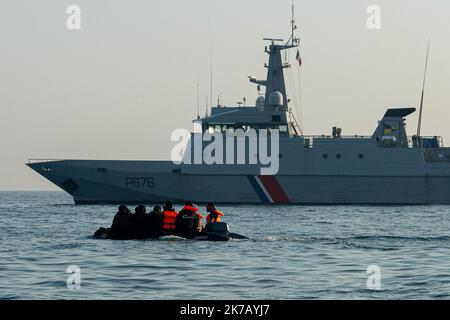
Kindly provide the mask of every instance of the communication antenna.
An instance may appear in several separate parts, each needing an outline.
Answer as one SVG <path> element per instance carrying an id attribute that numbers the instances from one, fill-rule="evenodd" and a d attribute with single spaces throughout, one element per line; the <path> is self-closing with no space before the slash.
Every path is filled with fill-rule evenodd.
<path id="1" fill-rule="evenodd" d="M 213 41 L 211 38 L 210 47 L 210 106 L 212 109 L 213 103 Z"/>
<path id="2" fill-rule="evenodd" d="M 294 1 L 292 1 L 291 12 L 291 35 L 289 39 L 286 44 L 287 45 L 296 45 L 298 44 L 298 40 L 299 39 L 295 38 L 295 31 L 297 28 L 297 26 L 295 22 L 295 12 Z"/>
<path id="3" fill-rule="evenodd" d="M 199 78 L 199 65 L 197 60 L 197 117 L 199 120 L 200 116 L 200 102 L 199 93 L 200 89 Z"/>
<path id="4" fill-rule="evenodd" d="M 206 95 L 205 111 L 205 116 L 208 116 L 208 95 Z"/>
<path id="5" fill-rule="evenodd" d="M 294 10 L 294 3 L 292 0 L 292 5 L 291 10 L 292 10 L 291 27 L 291 43 L 294 43 L 294 33 L 295 27 Z"/>
<path id="6" fill-rule="evenodd" d="M 430 39 L 428 42 L 427 52 L 426 57 L 424 74 L 423 81 L 422 91 L 421 96 L 421 100 L 420 105 L 418 122 L 417 131 L 417 135 L 418 139 L 420 139 L 421 129 L 422 118 L 423 104 L 424 100 L 424 96 L 426 81 L 427 72 L 428 64 L 429 53 L 430 47 Z"/>

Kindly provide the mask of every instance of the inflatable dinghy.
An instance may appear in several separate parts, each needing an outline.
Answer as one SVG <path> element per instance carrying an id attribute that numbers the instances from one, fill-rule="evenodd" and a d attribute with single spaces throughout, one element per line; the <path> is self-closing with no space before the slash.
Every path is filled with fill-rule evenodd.
<path id="1" fill-rule="evenodd" d="M 231 239 L 249 239 L 242 235 L 235 233 L 230 233 L 228 224 L 223 222 L 217 222 L 219 223 L 214 223 L 207 226 L 205 231 L 203 232 L 192 235 L 184 235 L 179 233 L 169 234 L 162 233 L 160 236 L 172 235 L 188 239 L 199 241 L 227 241 Z M 94 239 L 101 239 L 124 240 L 132 240 L 137 238 L 132 236 L 120 237 L 113 237 L 110 233 L 110 229 L 101 227 L 94 234 Z M 152 237 L 150 236 L 144 239 L 156 239 L 160 237 Z"/>

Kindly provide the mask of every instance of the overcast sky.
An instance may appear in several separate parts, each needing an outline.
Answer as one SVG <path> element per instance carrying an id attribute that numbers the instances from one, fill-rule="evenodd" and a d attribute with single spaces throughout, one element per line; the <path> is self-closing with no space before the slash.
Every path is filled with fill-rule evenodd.
<path id="1" fill-rule="evenodd" d="M 200 84 L 202 114 L 205 107 L 205 95 L 209 93 L 210 43 L 213 47 L 214 101 L 218 93 L 222 93 L 224 105 L 233 105 L 245 96 L 252 105 L 257 93 L 254 85 L 248 83 L 247 75 L 264 78 L 266 73 L 263 36 L 288 38 L 291 0 L 192 0 L 188 1 L 144 0 L 121 1 L 117 0 L 2 0 L 0 8 L 0 190 L 51 190 L 53 186 L 24 165 L 28 158 L 148 159 L 170 159 L 170 134 L 174 128 L 190 128 L 197 111 L 196 86 L 198 65 Z M 301 69 L 302 121 L 305 134 L 330 134 L 332 126 L 343 127 L 343 134 L 371 134 L 388 106 L 418 106 L 419 102 L 427 41 L 431 37 L 431 48 L 422 131 L 423 135 L 442 135 L 450 144 L 450 0 L 372 0 L 323 0 L 305 1 L 295 0 L 303 63 Z M 78 5 L 81 9 L 81 30 L 68 30 L 66 25 L 68 5 Z M 368 5 L 378 5 L 381 9 L 381 30 L 369 30 L 366 25 Z M 299 95 L 297 69 L 293 68 L 286 77 L 292 100 Z M 416 130 L 417 114 L 408 119 L 409 135 Z"/>

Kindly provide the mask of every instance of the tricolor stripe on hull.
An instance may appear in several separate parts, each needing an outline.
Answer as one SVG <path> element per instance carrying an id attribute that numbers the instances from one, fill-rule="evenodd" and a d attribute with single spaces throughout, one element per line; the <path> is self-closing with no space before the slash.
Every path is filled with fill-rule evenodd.
<path id="1" fill-rule="evenodd" d="M 275 176 L 269 175 L 267 176 L 247 176 L 251 184 L 261 201 L 265 203 L 278 203 L 276 204 L 290 203 L 290 202 L 286 194 Z"/>

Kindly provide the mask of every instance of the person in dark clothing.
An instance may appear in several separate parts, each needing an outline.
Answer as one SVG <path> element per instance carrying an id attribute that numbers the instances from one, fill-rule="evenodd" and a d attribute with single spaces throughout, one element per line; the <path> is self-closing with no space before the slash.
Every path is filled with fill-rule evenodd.
<path id="1" fill-rule="evenodd" d="M 144 205 L 140 205 L 138 206 L 133 210 L 135 211 L 134 214 L 146 214 L 146 207 Z"/>
<path id="2" fill-rule="evenodd" d="M 188 201 L 180 212 L 178 213 L 176 221 L 176 226 L 177 234 L 183 237 L 188 238 L 192 238 L 202 231 L 202 221 L 204 217 L 198 212 L 198 208 L 194 206 L 192 202 Z"/>
<path id="3" fill-rule="evenodd" d="M 154 205 L 153 211 L 149 214 L 153 215 L 152 214 L 157 216 L 161 216 L 162 214 L 162 210 L 161 206 L 157 205 L 155 207 Z"/>
<path id="4" fill-rule="evenodd" d="M 150 216 L 146 213 L 146 209 L 145 206 L 141 205 L 137 207 L 136 206 L 135 213 L 133 216 L 133 238 L 138 239 L 145 239 L 150 238 L 151 233 L 151 221 Z"/>
<path id="5" fill-rule="evenodd" d="M 149 236 L 150 238 L 154 238 L 158 237 L 162 235 L 162 231 L 163 219 L 164 219 L 163 215 L 161 211 L 162 210 L 160 206 L 158 205 L 154 207 L 152 212 L 148 214 L 149 218 Z"/>
<path id="6" fill-rule="evenodd" d="M 112 239 L 129 239 L 132 234 L 132 215 L 129 209 L 124 205 L 120 205 L 118 211 L 114 217 L 111 227 L 109 232 Z"/>

